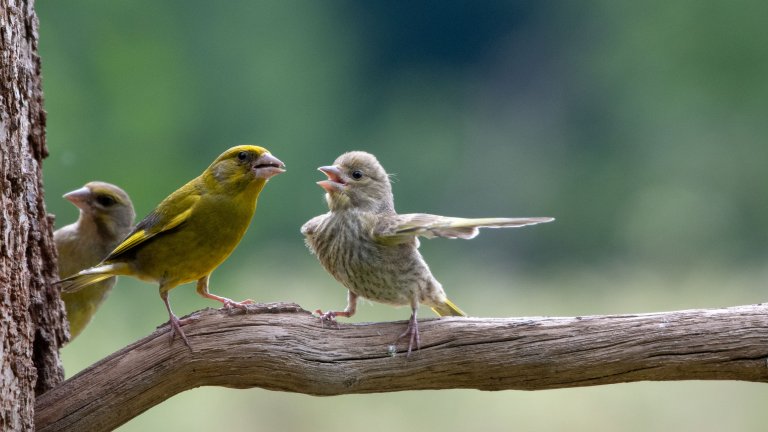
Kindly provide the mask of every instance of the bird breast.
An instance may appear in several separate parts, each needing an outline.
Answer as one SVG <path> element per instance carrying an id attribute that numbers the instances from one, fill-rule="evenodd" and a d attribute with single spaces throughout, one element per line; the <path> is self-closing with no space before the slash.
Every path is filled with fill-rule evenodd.
<path id="1" fill-rule="evenodd" d="M 327 218 L 319 224 L 313 235 L 308 237 L 308 242 L 323 266 L 331 275 L 347 288 L 359 296 L 380 302 L 398 305 L 410 304 L 415 295 L 431 276 L 426 268 L 422 269 L 423 262 L 412 244 L 388 246 L 375 242 L 371 235 L 369 219 L 353 212 L 330 213 Z"/>

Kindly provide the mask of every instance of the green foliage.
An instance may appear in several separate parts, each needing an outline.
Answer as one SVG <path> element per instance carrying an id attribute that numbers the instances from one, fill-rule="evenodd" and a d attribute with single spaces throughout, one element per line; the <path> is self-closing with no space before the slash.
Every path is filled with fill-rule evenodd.
<path id="1" fill-rule="evenodd" d="M 471 216 L 557 216 L 559 221 L 534 233 L 493 235 L 467 248 L 492 248 L 506 260 L 514 240 L 514 257 L 535 264 L 618 258 L 685 265 L 709 259 L 737 261 L 764 259 L 767 236 L 761 222 L 768 219 L 764 162 L 767 158 L 768 54 L 763 48 L 767 33 L 760 17 L 768 8 L 761 2 L 688 4 L 607 2 L 555 7 L 537 2 L 492 2 L 479 6 L 457 2 L 438 10 L 422 5 L 395 7 L 381 1 L 366 9 L 353 2 L 105 2 L 41 2 L 41 39 L 51 156 L 45 166 L 49 206 L 65 223 L 71 210 L 58 196 L 94 177 L 119 184 L 131 192 L 141 215 L 182 183 L 199 173 L 223 149 L 239 143 L 263 144 L 288 163 L 289 173 L 271 184 L 262 208 L 279 206 L 279 211 L 258 213 L 256 223 L 270 228 L 259 233 L 260 242 L 297 241 L 293 233 L 303 220 L 323 210 L 315 169 L 347 149 L 365 149 L 378 155 L 388 170 L 398 174 L 395 188 L 399 209 Z"/>

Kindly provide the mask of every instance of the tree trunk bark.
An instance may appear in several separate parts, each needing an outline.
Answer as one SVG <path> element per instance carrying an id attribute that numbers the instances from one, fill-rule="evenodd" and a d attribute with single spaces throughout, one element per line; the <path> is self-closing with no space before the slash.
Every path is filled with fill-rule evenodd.
<path id="1" fill-rule="evenodd" d="M 52 237 L 52 221 L 46 214 L 43 198 L 41 163 L 47 152 L 45 144 L 45 121 L 38 50 L 38 20 L 33 7 L 34 1 L 0 0 L 0 430 L 33 430 L 35 394 L 43 393 L 64 379 L 58 353 L 59 346 L 66 338 L 66 321 L 60 297 L 51 283 L 56 280 L 55 248 Z"/>

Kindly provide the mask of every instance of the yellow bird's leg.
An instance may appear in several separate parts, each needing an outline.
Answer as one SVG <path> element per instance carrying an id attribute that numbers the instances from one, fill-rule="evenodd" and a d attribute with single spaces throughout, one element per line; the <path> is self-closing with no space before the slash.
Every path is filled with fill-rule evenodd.
<path id="1" fill-rule="evenodd" d="M 399 340 L 406 336 L 410 336 L 408 348 L 407 352 L 407 356 L 410 356 L 415 342 L 416 349 L 420 351 L 420 336 L 419 334 L 417 317 L 418 303 L 414 301 L 411 306 L 412 308 L 412 314 L 409 320 L 408 326 L 405 332 L 403 333 L 395 340 L 395 346 Z"/>
<path id="2" fill-rule="evenodd" d="M 249 299 L 239 302 L 234 301 L 228 298 L 219 296 L 211 293 L 208 290 L 208 283 L 210 276 L 210 274 L 200 278 L 197 282 L 197 291 L 201 296 L 221 302 L 226 309 L 230 309 L 233 306 L 247 311 L 247 307 L 246 305 L 255 303 L 253 300 Z"/>
<path id="3" fill-rule="evenodd" d="M 164 303 L 169 315 L 169 321 L 171 329 L 171 339 L 170 341 L 172 345 L 176 333 L 178 333 L 183 340 L 187 346 L 192 352 L 192 348 L 185 334 L 181 328 L 181 322 L 175 315 L 172 311 L 169 303 L 168 296 L 168 291 L 164 291 L 161 285 L 160 292 L 160 296 Z"/>
<path id="4" fill-rule="evenodd" d="M 347 304 L 344 311 L 330 311 L 323 313 L 322 310 L 318 309 L 314 312 L 319 315 L 320 315 L 321 323 L 327 323 L 335 324 L 338 328 L 338 324 L 335 319 L 338 316 L 346 317 L 350 317 L 354 315 L 356 311 L 356 307 L 358 295 L 352 292 L 353 291 L 348 291 Z"/>

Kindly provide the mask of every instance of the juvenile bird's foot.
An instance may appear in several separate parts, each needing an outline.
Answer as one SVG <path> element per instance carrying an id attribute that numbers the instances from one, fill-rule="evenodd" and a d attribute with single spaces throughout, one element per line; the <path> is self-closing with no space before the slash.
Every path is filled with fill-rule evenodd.
<path id="1" fill-rule="evenodd" d="M 395 342 L 395 346 L 403 337 L 409 336 L 409 343 L 407 352 L 406 356 L 409 357 L 415 344 L 417 352 L 420 348 L 420 339 L 418 327 L 418 323 L 415 312 L 411 317 L 408 324 L 407 330 L 398 337 Z"/>
<path id="2" fill-rule="evenodd" d="M 332 325 L 339 329 L 339 325 L 335 318 L 338 316 L 348 317 L 352 315 L 342 311 L 329 311 L 324 313 L 319 309 L 315 310 L 315 314 L 319 315 L 319 317 L 323 326 L 327 323 Z"/>
<path id="3" fill-rule="evenodd" d="M 321 326 L 324 327 L 326 323 L 333 325 L 338 329 L 339 325 L 335 318 L 336 318 L 336 313 L 333 311 L 329 311 L 325 313 L 320 309 L 316 309 L 314 313 L 319 315 Z"/>

